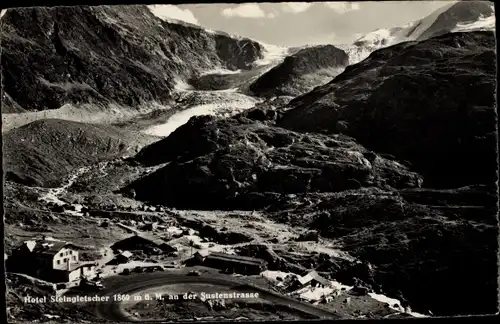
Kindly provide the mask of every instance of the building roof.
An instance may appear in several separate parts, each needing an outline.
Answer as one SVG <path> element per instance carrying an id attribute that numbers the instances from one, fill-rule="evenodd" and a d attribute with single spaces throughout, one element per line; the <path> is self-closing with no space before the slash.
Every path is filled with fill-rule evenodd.
<path id="1" fill-rule="evenodd" d="M 126 258 L 130 258 L 133 254 L 129 251 L 124 251 L 120 253 L 120 255 L 126 257 Z"/>
<path id="2" fill-rule="evenodd" d="M 244 256 L 234 255 L 218 252 L 214 252 L 209 255 L 210 256 L 222 258 L 225 258 L 240 261 L 245 261 L 249 262 L 258 263 L 260 264 L 265 262 L 265 260 L 257 258 L 250 257 Z"/>
<path id="3" fill-rule="evenodd" d="M 97 263 L 95 262 L 79 262 L 75 263 L 71 263 L 70 266 L 70 271 L 73 271 L 80 268 L 87 266 L 97 266 Z"/>
<path id="4" fill-rule="evenodd" d="M 260 266 L 263 264 L 259 262 L 254 262 L 245 260 L 241 260 L 229 258 L 226 258 L 218 256 L 214 256 L 210 254 L 210 255 L 205 258 L 205 262 L 208 261 L 221 261 L 226 263 L 230 263 L 243 265 L 254 266 Z"/>
<path id="5" fill-rule="evenodd" d="M 27 240 L 29 241 L 24 241 L 24 244 L 22 245 L 26 246 L 27 249 L 31 252 L 33 252 L 33 248 L 34 249 L 36 245 L 36 241 L 32 240 Z"/>
<path id="6" fill-rule="evenodd" d="M 206 260 L 220 260 L 220 261 L 236 263 L 252 265 L 257 265 L 259 266 L 266 262 L 265 261 L 261 259 L 252 258 L 248 257 L 243 257 L 221 253 L 210 253 L 206 258 Z"/>
<path id="7" fill-rule="evenodd" d="M 301 284 L 305 284 L 313 280 L 316 274 L 318 273 L 316 271 L 312 271 L 306 275 L 298 278 L 298 279 Z"/>
<path id="8" fill-rule="evenodd" d="M 150 235 L 144 233 L 140 233 L 142 234 L 137 235 L 145 239 L 152 242 L 158 246 L 160 246 L 164 244 L 168 244 L 163 240 L 158 238 L 156 238 Z"/>
<path id="9" fill-rule="evenodd" d="M 53 256 L 57 254 L 62 248 L 72 246 L 70 247 L 77 248 L 76 246 L 68 242 L 63 241 L 43 240 L 38 240 L 40 241 L 36 241 L 36 245 L 34 247 L 32 251 L 34 253 L 43 255 L 48 256 Z"/>
<path id="10" fill-rule="evenodd" d="M 210 253 L 210 251 L 208 250 L 199 250 L 194 254 L 199 254 L 200 256 L 205 257 L 209 255 Z"/>
<path id="11" fill-rule="evenodd" d="M 117 244 L 121 242 L 127 241 L 129 240 L 140 239 L 147 241 L 157 246 L 160 246 L 164 244 L 168 244 L 166 242 L 160 239 L 153 237 L 150 235 L 143 233 L 139 233 L 141 234 L 135 234 L 124 239 L 115 243 L 116 244 Z"/>
<path id="12" fill-rule="evenodd" d="M 317 280 L 315 281 L 319 282 L 324 285 L 331 285 L 330 281 L 320 276 L 316 271 L 313 271 L 302 277 L 298 278 L 300 284 L 304 285 L 312 281 L 313 280 Z"/>
<path id="13" fill-rule="evenodd" d="M 95 262 L 89 261 L 86 261 L 82 262 L 73 262 L 69 264 L 69 269 L 67 268 L 58 268 L 52 270 L 54 271 L 71 272 L 86 266 L 97 266 L 97 263 Z"/>

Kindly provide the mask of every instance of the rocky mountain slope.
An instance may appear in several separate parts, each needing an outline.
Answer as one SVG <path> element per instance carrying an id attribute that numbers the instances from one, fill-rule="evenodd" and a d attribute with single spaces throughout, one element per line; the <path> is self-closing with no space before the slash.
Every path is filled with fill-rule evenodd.
<path id="1" fill-rule="evenodd" d="M 255 109 L 225 120 L 217 120 L 211 117 L 194 117 L 167 138 L 143 149 L 132 162 L 151 166 L 169 162 L 166 166 L 128 185 L 124 190 L 134 189 L 137 199 L 157 204 L 182 208 L 266 210 L 270 218 L 287 224 L 305 226 L 319 231 L 320 235 L 337 240 L 344 248 L 372 265 L 355 276 L 367 285 L 408 302 L 419 312 L 430 310 L 436 315 L 496 313 L 497 191 L 495 186 L 496 172 L 495 54 L 494 34 L 488 32 L 446 34 L 426 41 L 403 43 L 374 52 L 367 60 L 349 67 L 331 82 L 291 101 L 286 112 L 272 105 Z M 461 285 L 465 277 L 474 282 Z M 475 296 L 473 301 L 463 296 Z"/>
<path id="2" fill-rule="evenodd" d="M 435 21 L 426 29 L 422 33 L 418 34 L 416 32 L 418 29 L 417 25 L 423 24 L 422 20 L 412 27 L 412 32 L 407 34 L 411 40 L 425 40 L 437 36 L 452 32 L 461 24 L 468 22 L 473 22 L 485 17 L 489 17 L 495 14 L 493 3 L 489 1 L 461 1 L 454 4 L 439 14 Z"/>
<path id="3" fill-rule="evenodd" d="M 488 30 L 494 30 L 495 20 L 493 3 L 488 1 L 461 1 L 446 5 L 420 20 L 414 21 L 400 27 L 395 27 L 388 29 L 379 29 L 369 33 L 359 38 L 352 45 L 335 45 L 348 53 L 351 64 L 360 62 L 370 55 L 370 53 L 378 49 L 389 46 L 408 41 L 419 41 L 452 32 L 461 31 Z M 488 19 L 488 24 L 482 21 Z"/>
<path id="4" fill-rule="evenodd" d="M 482 183 L 491 184 L 496 181 L 496 152 L 490 148 L 496 145 L 496 118 L 495 105 L 496 70 L 495 37 L 491 31 L 449 34 L 421 42 L 407 42 L 373 52 L 367 60 L 347 68 L 344 73 L 329 83 L 293 100 L 290 104 L 290 109 L 278 123 L 282 127 L 297 131 L 302 131 L 345 134 L 353 137 L 368 148 L 377 152 L 391 154 L 401 161 L 410 161 L 413 170 L 423 175 L 425 186 L 448 188 Z M 457 177 L 457 169 L 462 171 Z"/>
<path id="5" fill-rule="evenodd" d="M 133 184 L 131 188 L 135 190 L 137 198 L 155 204 L 163 204 L 177 208 L 226 209 L 256 209 L 265 207 L 281 195 L 314 192 L 337 192 L 367 186 L 418 187 L 421 178 L 400 164 L 378 157 L 350 139 L 342 136 L 332 137 L 310 134 L 301 134 L 262 124 L 240 116 L 219 121 L 210 116 L 194 117 L 164 140 L 158 142 L 140 152 L 135 159 L 147 165 L 170 162 L 167 166 Z M 160 187 L 165 189 L 161 191 L 154 189 Z M 196 202 L 192 200 L 193 195 L 197 197 Z"/>
<path id="6" fill-rule="evenodd" d="M 99 125 L 48 119 L 34 122 L 6 133 L 3 137 L 3 156 L 5 177 L 6 181 L 12 181 L 31 186 L 50 187 L 56 187 L 66 180 L 67 176 L 78 168 L 104 161 L 132 155 L 145 145 L 158 140 L 158 138 L 136 132 L 129 132 L 107 125 Z"/>
<path id="7" fill-rule="evenodd" d="M 360 285 L 410 304 L 417 312 L 444 315 L 496 313 L 497 309 L 498 200 L 496 151 L 497 141 L 495 35 L 491 32 L 445 33 L 477 23 L 491 8 L 475 2 L 447 7 L 416 24 L 397 29 L 403 40 L 416 39 L 377 50 L 360 63 L 344 67 L 357 61 L 349 50 L 335 46 L 319 46 L 290 51 L 276 47 L 272 61 L 262 59 L 266 49 L 259 43 L 181 23 L 159 20 L 145 7 L 77 7 L 10 10 L 2 16 L 2 112 L 8 115 L 51 111 L 66 103 L 133 107 L 154 102 L 169 103 L 170 109 L 157 110 L 110 126 L 46 118 L 3 133 L 9 226 L 30 229 L 26 224 L 49 226 L 55 219 L 74 226 L 76 235 L 95 235 L 89 221 L 100 223 L 99 213 L 119 222 L 129 219 L 147 220 L 152 209 L 157 217 L 171 220 L 173 213 L 160 206 L 187 209 L 183 214 L 194 214 L 193 209 L 215 210 L 212 220 L 220 220 L 220 233 L 227 224 L 220 210 L 230 210 L 235 223 L 253 226 L 254 209 L 273 235 L 288 229 L 305 229 L 299 237 L 273 238 L 278 246 L 271 248 L 271 236 L 240 247 L 237 253 L 267 258 L 273 270 L 302 272 L 312 268 L 351 285 Z M 51 193 L 71 208 L 78 204 L 93 212 L 77 218 L 39 200 Z M 346 251 L 363 263 L 358 263 L 317 252 L 329 246 Z M 290 101 L 287 96 L 261 102 L 242 93 L 250 84 L 255 96 L 292 95 L 311 91 Z M 295 254 L 292 243 L 309 238 L 316 242 L 311 253 Z M 362 53 L 393 44 L 382 39 L 371 42 L 355 45 Z M 214 116 L 184 117 L 209 111 L 218 104 L 227 105 Z M 165 139 L 144 135 L 159 125 Z M 233 115 L 238 102 L 248 110 L 223 120 L 220 115 Z M 83 169 L 84 173 L 66 182 L 68 174 Z M 108 237 L 117 230 L 109 221 Z M 10 295 L 13 304 L 20 296 Z M 153 119 L 165 121 L 155 126 Z M 194 108 L 183 115 L 177 112 Z M 36 187 L 59 187 L 48 190 Z"/>
<path id="8" fill-rule="evenodd" d="M 167 103 L 177 78 L 186 79 L 195 73 L 220 68 L 232 70 L 249 69 L 254 61 L 262 57 L 262 46 L 258 43 L 244 38 L 232 38 L 225 34 L 212 32 L 190 25 L 166 22 L 153 15 L 146 6 L 101 6 L 97 7 L 73 6 L 74 7 L 30 8 L 8 10 L 2 18 L 2 85 L 5 95 L 2 99 L 2 112 L 15 112 L 21 109 L 35 111 L 58 108 L 68 103 L 76 104 L 91 103 L 99 105 L 110 103 L 134 107 L 142 103 L 154 102 Z"/>
<path id="9" fill-rule="evenodd" d="M 286 57 L 283 62 L 273 68 L 261 76 L 250 85 L 249 89 L 252 94 L 260 96 L 296 96 L 309 91 L 316 86 L 324 83 L 342 72 L 343 68 L 349 64 L 349 57 L 345 52 L 331 45 L 321 45 L 302 49 L 291 55 Z"/>
<path id="10" fill-rule="evenodd" d="M 452 32 L 491 29 L 491 17 L 493 21 L 494 30 L 494 9 L 491 2 L 483 1 L 469 1 L 465 2 L 451 3 L 440 8 L 425 18 L 409 23 L 405 26 L 388 29 L 380 29 L 367 34 L 360 38 L 350 45 L 334 45 L 311 46 L 295 49 L 290 49 L 291 54 L 281 63 L 259 77 L 249 85 L 249 90 L 251 94 L 259 96 L 278 96 L 283 95 L 298 96 L 311 90 L 315 87 L 324 84 L 340 74 L 347 65 L 357 63 L 365 59 L 375 50 L 407 41 L 419 41 Z M 485 18 L 489 21 L 482 22 Z"/>

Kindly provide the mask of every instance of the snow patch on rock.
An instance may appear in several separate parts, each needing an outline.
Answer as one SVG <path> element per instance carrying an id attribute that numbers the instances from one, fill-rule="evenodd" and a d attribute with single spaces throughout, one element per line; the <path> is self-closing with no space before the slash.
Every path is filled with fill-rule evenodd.
<path id="1" fill-rule="evenodd" d="M 461 32 L 482 31 L 482 30 L 489 31 L 495 31 L 496 21 L 495 15 L 493 15 L 488 17 L 483 17 L 478 20 L 474 22 L 459 24 L 451 31 L 454 32 Z"/>

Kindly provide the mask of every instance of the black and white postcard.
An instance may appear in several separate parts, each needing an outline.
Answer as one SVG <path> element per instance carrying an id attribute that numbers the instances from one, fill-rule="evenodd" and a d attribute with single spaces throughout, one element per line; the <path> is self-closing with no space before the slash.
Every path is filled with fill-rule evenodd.
<path id="1" fill-rule="evenodd" d="M 442 1 L 360 2 L 304 2 L 39 6 L 4 9 L 0 21 L 5 261 L 8 323 L 91 323 L 135 321 L 203 322 L 427 318 L 498 313 L 498 189 L 495 8 L 492 1 Z"/>

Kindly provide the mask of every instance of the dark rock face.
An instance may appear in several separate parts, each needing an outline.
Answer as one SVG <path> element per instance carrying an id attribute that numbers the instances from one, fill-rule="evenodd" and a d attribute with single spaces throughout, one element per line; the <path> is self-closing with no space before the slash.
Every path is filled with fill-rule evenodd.
<path id="1" fill-rule="evenodd" d="M 262 102 L 256 104 L 254 108 L 249 109 L 237 115 L 255 121 L 265 123 L 270 125 L 274 125 L 277 120 L 281 119 L 284 112 L 284 107 L 294 98 L 287 96 L 281 96 L 279 97 L 269 98 Z"/>
<path id="2" fill-rule="evenodd" d="M 399 289 L 414 309 L 423 312 L 430 309 L 435 315 L 462 314 L 491 314 L 497 312 L 497 257 L 498 233 L 497 226 L 491 226 L 464 219 L 451 220 L 445 216 L 440 216 L 439 210 L 428 209 L 426 217 L 418 217 L 399 222 L 396 229 L 389 223 L 381 223 L 371 228 L 366 228 L 359 232 L 343 238 L 347 251 L 378 266 L 372 281 L 381 285 L 389 295 L 397 295 Z M 460 278 L 471 278 L 471 284 L 456 285 Z M 481 296 L 474 300 L 464 299 L 466 295 Z M 410 204 L 405 206 L 408 211 L 415 207 Z"/>
<path id="3" fill-rule="evenodd" d="M 318 265 L 317 271 L 329 271 L 338 280 L 346 284 L 354 284 L 353 278 L 359 279 L 375 290 L 383 290 L 386 295 L 397 298 L 404 297 L 410 304 L 413 310 L 424 313 L 430 310 L 436 315 L 465 314 L 489 314 L 496 313 L 498 233 L 497 208 L 489 187 L 473 187 L 439 191 L 421 188 L 416 189 L 386 190 L 371 188 L 333 193 L 311 194 L 300 194 L 276 206 L 277 211 L 268 217 L 291 224 L 306 226 L 318 232 L 320 236 L 343 242 L 342 249 L 364 261 L 371 263 L 370 267 L 345 263 L 339 264 L 328 262 Z M 479 296 L 473 300 L 463 298 L 472 295 Z M 465 284 L 457 285 L 458 280 L 463 280 Z"/>
<path id="4" fill-rule="evenodd" d="M 376 51 L 366 60 L 347 69 L 330 83 L 292 101 L 289 109 L 276 125 L 302 132 L 340 133 L 351 136 L 370 149 L 386 157 L 390 154 L 424 177 L 423 187 L 394 190 L 363 189 L 324 195 L 297 196 L 294 200 L 276 207 L 276 219 L 294 223 L 309 222 L 309 227 L 318 230 L 321 236 L 343 240 L 345 250 L 375 266 L 372 272 L 358 273 L 358 278 L 372 286 L 379 284 L 388 296 L 403 296 L 415 310 L 425 312 L 429 309 L 436 315 L 496 313 L 497 309 L 497 220 L 496 155 L 495 71 L 494 34 L 487 32 L 472 32 L 445 35 L 417 43 L 409 42 Z M 461 278 L 471 278 L 474 283 L 457 285 Z M 369 152 L 363 155 L 370 162 L 375 156 Z M 462 296 L 481 296 L 472 301 Z"/>
<path id="5" fill-rule="evenodd" d="M 458 23 L 471 22 L 476 21 L 481 17 L 487 17 L 494 14 L 493 3 L 489 1 L 462 1 L 455 4 L 439 15 L 432 25 L 419 36 L 417 40 L 425 40 L 437 36 L 443 35 L 452 31 L 456 27 Z"/>
<path id="6" fill-rule="evenodd" d="M 262 106 L 226 120 L 218 120 L 212 117 L 195 117 L 167 138 L 143 150 L 137 157 L 138 162 L 148 165 L 170 162 L 166 167 L 132 184 L 138 198 L 177 207 L 221 209 L 266 209 L 270 218 L 288 224 L 308 227 L 322 237 L 342 242 L 344 249 L 365 262 L 361 264 L 320 259 L 307 262 L 264 246 L 248 245 L 239 254 L 257 256 L 268 260 L 271 269 L 300 271 L 313 266 L 319 271 L 326 271 L 348 284 L 361 285 L 408 302 L 414 310 L 424 313 L 430 310 L 437 315 L 496 313 L 497 244 L 497 190 L 493 183 L 495 179 L 496 117 L 494 110 L 494 36 L 486 31 L 442 36 L 418 43 L 405 43 L 375 52 L 364 62 L 350 67 L 330 83 L 292 101 L 288 111 L 270 106 Z M 463 296 L 476 296 L 473 301 Z"/>
<path id="7" fill-rule="evenodd" d="M 228 36 L 208 33 L 202 29 L 181 24 L 167 23 L 154 16 L 146 6 L 101 6 L 97 7 L 74 6 L 68 7 L 10 9 L 2 18 L 2 85 L 5 92 L 23 109 L 31 111 L 58 108 L 65 104 L 96 103 L 105 104 L 111 102 L 132 107 L 147 101 L 167 102 L 174 84 L 174 76 L 188 77 L 201 71 L 217 67 L 223 67 L 231 70 L 248 68 L 251 63 L 261 56 L 262 49 L 260 44 L 246 39 L 235 39 Z M 10 103 L 3 96 L 2 103 Z"/>
<path id="8" fill-rule="evenodd" d="M 248 71 L 244 70 L 240 71 L 236 73 L 227 73 L 221 74 L 217 73 L 209 74 L 204 74 L 199 76 L 195 76 L 188 80 L 190 85 L 196 89 L 205 91 L 214 90 L 221 90 L 239 88 L 246 87 L 250 82 L 264 72 L 264 67 L 259 68 L 254 68 Z"/>
<path id="9" fill-rule="evenodd" d="M 150 145 L 141 150 L 134 159 L 144 165 L 151 166 L 169 162 L 181 157 L 185 160 L 189 160 L 193 158 L 207 154 L 215 150 L 219 144 L 213 141 L 217 138 L 217 130 L 215 122 L 215 117 L 211 116 L 200 116 L 191 118 L 187 123 L 176 130 L 166 138 Z"/>
<path id="10" fill-rule="evenodd" d="M 319 235 L 317 231 L 307 231 L 309 232 L 300 235 L 297 239 L 297 241 L 313 241 L 317 242 L 319 239 Z"/>
<path id="11" fill-rule="evenodd" d="M 495 96 L 496 76 L 495 37 L 490 31 L 449 34 L 418 43 L 414 42 L 403 43 L 374 52 L 365 61 L 349 67 L 331 82 L 293 100 L 290 104 L 291 108 L 277 124 L 282 127 L 297 131 L 341 133 L 354 137 L 362 144 L 376 152 L 393 154 L 397 159 L 410 161 L 413 170 L 423 175 L 426 187 L 450 188 L 472 184 L 496 183 L 496 129 Z"/>
<path id="12" fill-rule="evenodd" d="M 181 208 L 234 208 L 255 209 L 262 208 L 269 198 L 273 200 L 279 195 L 311 192 L 334 192 L 370 186 L 405 188 L 420 186 L 421 177 L 400 164 L 377 156 L 371 163 L 362 156 L 366 150 L 348 137 L 301 134 L 255 122 L 240 116 L 224 120 L 217 120 L 211 116 L 193 117 L 187 124 L 177 129 L 171 136 L 146 148 L 137 155 L 137 160 L 146 165 L 151 165 L 170 162 L 167 166 L 131 185 L 138 199 Z M 158 187 L 164 188 L 159 192 Z"/>
<path id="13" fill-rule="evenodd" d="M 4 93 L 2 94 L 1 105 L 1 112 L 2 114 L 9 113 L 20 113 L 25 112 L 25 110 L 11 98 L 8 94 Z"/>
<path id="14" fill-rule="evenodd" d="M 285 58 L 283 62 L 258 78 L 249 88 L 252 93 L 259 96 L 289 95 L 294 96 L 299 95 L 310 90 L 316 86 L 326 82 L 341 71 L 340 70 L 349 64 L 349 57 L 343 50 L 339 49 L 332 45 L 323 45 L 303 49 L 292 55 Z M 338 72 L 333 70 L 338 68 Z"/>
<path id="15" fill-rule="evenodd" d="M 202 225 L 199 231 L 201 237 L 207 238 L 216 243 L 221 244 L 236 244 L 249 242 L 253 240 L 251 237 L 245 234 L 237 232 L 219 230 L 210 225 Z"/>
<path id="16" fill-rule="evenodd" d="M 226 63 L 226 67 L 231 70 L 236 70 L 241 69 L 246 70 L 251 68 L 253 62 L 262 55 L 263 48 L 259 43 L 246 39 L 232 39 L 224 35 L 214 35 L 215 43 L 216 53 L 220 60 Z M 228 42 L 228 38 L 233 41 Z"/>

